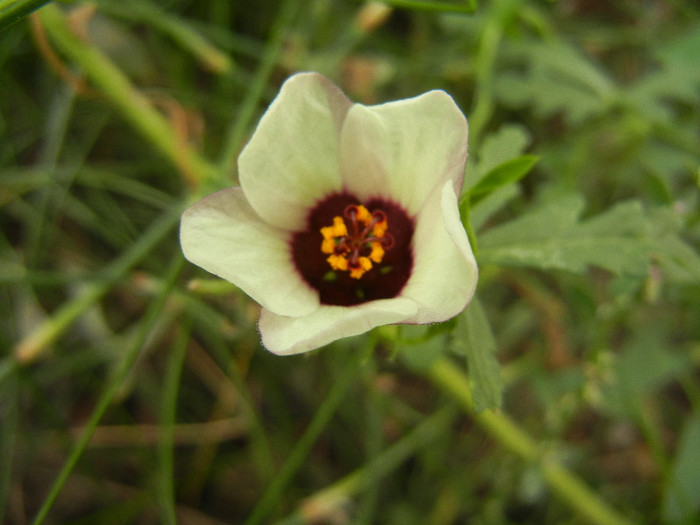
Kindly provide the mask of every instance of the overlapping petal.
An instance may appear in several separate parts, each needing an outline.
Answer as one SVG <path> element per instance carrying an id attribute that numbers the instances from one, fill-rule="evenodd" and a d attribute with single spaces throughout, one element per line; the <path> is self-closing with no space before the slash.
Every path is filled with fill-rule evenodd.
<path id="1" fill-rule="evenodd" d="M 457 196 L 451 181 L 447 181 L 431 195 L 418 217 L 413 241 L 414 245 L 414 267 L 410 278 L 400 295 L 414 301 L 417 306 L 417 313 L 405 322 L 420 324 L 443 321 L 456 315 L 464 309 L 473 295 L 477 280 L 477 265 L 459 216 Z"/>
<path id="2" fill-rule="evenodd" d="M 291 77 L 285 84 L 262 118 L 253 136 L 240 155 L 238 161 L 240 183 L 252 207 L 264 221 L 277 227 L 292 230 L 302 229 L 309 208 L 321 197 L 341 188 L 338 145 L 342 123 L 352 104 L 336 86 L 320 75 L 312 73 L 303 73 Z"/>
<path id="3" fill-rule="evenodd" d="M 306 315 L 316 310 L 319 304 L 318 294 L 303 281 L 296 271 L 291 259 L 286 232 L 263 222 L 251 207 L 240 188 L 230 188 L 212 194 L 186 210 L 181 219 L 180 240 L 184 255 L 188 260 L 210 272 L 234 283 L 264 307 L 281 315 Z"/>
<path id="4" fill-rule="evenodd" d="M 262 310 L 259 324 L 263 345 L 270 351 L 279 355 L 289 355 L 301 353 L 320 347 L 340 338 L 361 334 L 377 326 L 403 322 L 416 315 L 417 311 L 415 302 L 407 299 L 396 298 L 368 302 L 351 307 L 333 306 L 321 306 L 309 315 L 298 317 L 280 316 L 264 309 Z"/>
<path id="5" fill-rule="evenodd" d="M 340 149 L 342 177 L 345 188 L 363 200 L 380 195 L 389 196 L 400 204 L 411 214 L 417 213 L 435 188 L 441 187 L 446 180 L 453 181 L 456 191 L 460 193 L 467 153 L 468 129 L 466 119 L 449 95 L 442 91 L 432 91 L 417 97 L 376 106 L 353 105 L 347 114 L 342 132 Z"/>

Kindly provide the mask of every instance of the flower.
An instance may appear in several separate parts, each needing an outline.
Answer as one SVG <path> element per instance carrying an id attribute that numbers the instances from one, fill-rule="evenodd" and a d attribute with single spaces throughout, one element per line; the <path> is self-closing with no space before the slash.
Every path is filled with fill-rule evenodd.
<path id="1" fill-rule="evenodd" d="M 312 350 L 340 338 L 359 334 L 380 325 L 398 323 L 420 324 L 444 321 L 462 312 L 474 294 L 477 278 L 476 262 L 460 219 L 458 207 L 467 155 L 467 121 L 450 96 L 441 91 L 431 91 L 417 97 L 374 106 L 353 104 L 333 83 L 317 73 L 300 73 L 289 78 L 262 118 L 255 132 L 238 159 L 240 187 L 225 189 L 207 197 L 186 210 L 181 218 L 180 242 L 187 260 L 233 283 L 262 305 L 259 326 L 263 345 L 274 354 L 287 355 Z"/>

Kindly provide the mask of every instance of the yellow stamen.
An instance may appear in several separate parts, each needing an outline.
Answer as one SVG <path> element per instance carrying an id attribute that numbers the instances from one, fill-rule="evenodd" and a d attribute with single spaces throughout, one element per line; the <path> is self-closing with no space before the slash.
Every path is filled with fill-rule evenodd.
<path id="1" fill-rule="evenodd" d="M 372 264 L 368 257 L 361 257 L 357 260 L 361 267 L 356 268 L 352 268 L 350 272 L 350 277 L 355 279 L 359 279 L 368 271 L 372 268 Z"/>
<path id="2" fill-rule="evenodd" d="M 337 237 L 342 237 L 348 234 L 346 226 L 342 217 L 336 216 L 333 220 L 333 225 L 321 228 L 321 233 L 325 239 L 331 239 Z"/>
<path id="3" fill-rule="evenodd" d="M 336 245 L 335 238 L 331 237 L 332 238 L 325 238 L 322 242 L 321 249 L 322 253 L 331 254 L 333 254 L 335 250 Z"/>
<path id="4" fill-rule="evenodd" d="M 360 205 L 358 206 L 357 207 L 357 220 L 362 222 L 366 225 L 367 225 L 371 222 L 372 216 L 365 206 Z"/>
<path id="5" fill-rule="evenodd" d="M 388 224 L 386 220 L 385 220 L 378 223 L 373 226 L 373 230 L 372 232 L 375 237 L 383 237 L 385 234 L 388 228 Z"/>
<path id="6" fill-rule="evenodd" d="M 371 252 L 369 255 L 369 259 L 376 263 L 380 263 L 384 256 L 385 252 L 383 248 L 379 242 L 371 242 Z"/>
<path id="7" fill-rule="evenodd" d="M 330 265 L 333 270 L 347 271 L 348 267 L 348 262 L 346 257 L 341 255 L 330 255 L 327 259 L 327 261 Z"/>

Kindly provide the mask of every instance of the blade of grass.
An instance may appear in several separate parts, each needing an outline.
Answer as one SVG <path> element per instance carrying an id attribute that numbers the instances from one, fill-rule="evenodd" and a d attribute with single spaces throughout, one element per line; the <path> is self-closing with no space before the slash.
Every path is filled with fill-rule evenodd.
<path id="1" fill-rule="evenodd" d="M 159 295 L 153 300 L 140 322 L 139 328 L 129 347 L 125 349 L 123 356 L 113 375 L 109 380 L 98 401 L 81 435 L 75 444 L 42 504 L 32 524 L 39 525 L 44 522 L 63 487 L 89 442 L 97 426 L 131 370 L 139 355 L 166 302 L 184 263 L 184 258 L 178 253 L 165 274 L 162 288 Z"/>
<path id="2" fill-rule="evenodd" d="M 309 454 L 313 445 L 336 411 L 342 401 L 348 393 L 348 388 L 358 372 L 358 367 L 356 361 L 353 365 L 346 368 L 341 378 L 337 380 L 317 411 L 306 430 L 297 443 L 284 464 L 253 510 L 245 525 L 256 525 L 262 522 L 275 508 L 278 501 Z"/>
<path id="3" fill-rule="evenodd" d="M 14 372 L 15 368 L 8 358 L 0 362 L 0 419 L 2 423 L 0 427 L 0 522 L 2 522 L 7 508 L 11 486 L 11 477 L 15 446 L 18 433 L 17 386 L 16 378 Z"/>
<path id="4" fill-rule="evenodd" d="M 470 147 L 475 150 L 481 138 L 483 130 L 493 113 L 495 103 L 494 82 L 495 62 L 506 25 L 512 15 L 516 12 L 516 4 L 521 3 L 516 0 L 496 2 L 491 5 L 486 23 L 480 36 L 478 52 L 475 58 L 475 70 L 476 84 L 472 107 L 469 118 Z"/>
<path id="5" fill-rule="evenodd" d="M 472 13 L 476 11 L 477 7 L 477 0 L 466 0 L 458 2 L 437 2 L 414 0 L 382 0 L 382 3 L 394 7 L 416 10 L 438 12 L 461 13 Z"/>
<path id="6" fill-rule="evenodd" d="M 189 22 L 168 12 L 164 9 L 150 2 L 139 0 L 126 3 L 100 2 L 99 9 L 112 15 L 134 21 L 155 28 L 169 36 L 185 50 L 190 53 L 207 69 L 218 74 L 229 74 L 234 66 L 229 56 L 217 48 L 191 26 Z"/>
<path id="7" fill-rule="evenodd" d="M 272 27 L 270 37 L 266 46 L 253 82 L 247 91 L 246 96 L 242 103 L 239 113 L 229 129 L 224 142 L 219 163 L 219 170 L 223 173 L 229 173 L 240 148 L 245 135 L 255 114 L 255 110 L 277 62 L 283 47 L 288 28 L 294 19 L 300 4 L 300 0 L 285 0 L 280 8 L 276 19 Z"/>
<path id="8" fill-rule="evenodd" d="M 55 5 L 47 5 L 38 12 L 44 28 L 60 50 L 82 67 L 88 78 L 94 85 L 120 112 L 130 123 L 185 175 L 188 180 L 194 185 L 213 180 L 218 180 L 219 176 L 218 170 L 189 146 L 185 137 L 181 137 L 175 132 L 166 118 L 154 108 L 149 99 L 134 87 L 128 78 L 101 51 L 82 40 L 70 30 L 68 23 L 60 8 Z"/>
<path id="9" fill-rule="evenodd" d="M 0 3 L 0 31 L 21 20 L 45 4 L 49 2 L 49 0 L 2 0 Z"/>
<path id="10" fill-rule="evenodd" d="M 414 454 L 435 439 L 445 434 L 455 418 L 455 409 L 449 406 L 438 411 L 426 418 L 411 431 L 394 444 L 390 446 L 375 459 L 359 469 L 306 499 L 294 514 L 276 523 L 276 525 L 291 525 L 322 522 L 323 518 L 334 514 L 334 511 L 342 507 L 349 499 L 363 490 L 372 482 L 386 476 L 400 466 Z"/>
<path id="11" fill-rule="evenodd" d="M 174 481 L 174 455 L 173 451 L 175 418 L 178 395 L 178 390 L 188 345 L 191 329 L 191 320 L 189 316 L 179 328 L 173 347 L 173 351 L 169 355 L 168 363 L 164 380 L 160 411 L 160 437 L 158 449 L 159 468 L 158 485 L 158 498 L 160 503 L 162 523 L 173 525 L 177 523 Z"/>
<path id="12" fill-rule="evenodd" d="M 39 357 L 49 345 L 64 333 L 75 321 L 79 316 L 103 296 L 110 288 L 115 281 L 119 279 L 135 264 L 146 255 L 170 232 L 177 222 L 185 205 L 181 204 L 168 210 L 157 220 L 150 227 L 134 244 L 117 259 L 105 269 L 103 279 L 89 284 L 83 293 L 68 301 L 56 310 L 53 315 L 46 320 L 27 336 L 16 344 L 14 351 L 14 355 L 18 362 L 25 364 L 31 363 Z"/>

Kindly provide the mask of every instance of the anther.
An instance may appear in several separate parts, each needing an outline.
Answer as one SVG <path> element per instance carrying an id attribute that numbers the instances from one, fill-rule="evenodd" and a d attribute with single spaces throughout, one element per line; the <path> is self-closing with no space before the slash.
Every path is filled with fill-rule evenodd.
<path id="1" fill-rule="evenodd" d="M 373 262 L 379 264 L 384 256 L 385 250 L 391 248 L 394 243 L 392 236 L 387 233 L 388 227 L 386 214 L 379 209 L 371 213 L 363 205 L 348 205 L 343 211 L 343 217 L 337 216 L 333 218 L 333 225 L 320 228 L 323 239 L 320 251 L 330 255 L 327 259 L 330 266 L 335 270 L 349 271 L 351 278 L 359 279 L 373 267 Z"/>

